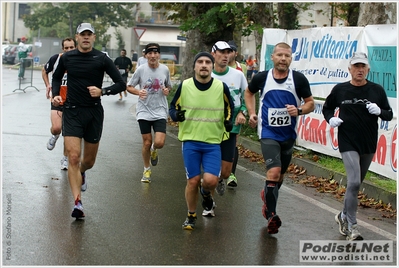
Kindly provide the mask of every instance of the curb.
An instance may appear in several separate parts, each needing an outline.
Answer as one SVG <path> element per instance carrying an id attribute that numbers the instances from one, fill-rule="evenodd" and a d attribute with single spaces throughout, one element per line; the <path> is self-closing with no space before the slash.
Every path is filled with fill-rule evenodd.
<path id="1" fill-rule="evenodd" d="M 301 166 L 305 168 L 308 175 L 310 174 L 319 177 L 328 178 L 333 179 L 343 185 L 346 185 L 347 180 L 346 175 L 327 169 L 312 161 L 306 159 L 293 157 L 291 163 Z M 377 186 L 372 184 L 367 181 L 363 181 L 361 185 L 361 191 L 365 194 L 370 198 L 374 198 L 376 200 L 380 200 L 386 204 L 391 204 L 394 210 L 396 206 L 397 200 L 396 193 L 392 193 L 385 190 Z M 256 142 L 241 136 L 239 136 L 238 141 L 239 144 L 248 149 L 259 154 L 262 154 L 259 142 Z"/>

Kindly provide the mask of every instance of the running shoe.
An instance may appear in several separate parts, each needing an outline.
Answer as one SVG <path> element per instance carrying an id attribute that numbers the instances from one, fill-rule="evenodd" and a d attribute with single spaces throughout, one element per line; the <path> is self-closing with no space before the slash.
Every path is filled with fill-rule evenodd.
<path id="1" fill-rule="evenodd" d="M 233 173 L 231 173 L 231 174 L 227 180 L 227 186 L 232 187 L 237 187 L 237 179 Z"/>
<path id="2" fill-rule="evenodd" d="M 47 149 L 49 150 L 53 150 L 59 137 L 59 135 L 52 135 L 47 144 Z"/>
<path id="3" fill-rule="evenodd" d="M 81 171 L 82 179 L 81 191 L 84 191 L 82 192 L 86 191 L 87 187 L 87 178 L 84 171 L 83 174 Z"/>
<path id="4" fill-rule="evenodd" d="M 202 206 L 204 210 L 208 210 L 208 211 L 212 209 L 214 204 L 214 201 L 212 197 L 211 193 L 210 193 L 206 195 L 202 194 L 202 193 L 201 189 L 200 192 L 202 196 L 203 200 L 202 201 Z"/>
<path id="5" fill-rule="evenodd" d="M 202 213 L 202 216 L 209 217 L 215 217 L 214 209 L 216 208 L 215 202 L 213 202 L 213 206 L 211 210 L 206 210 L 204 209 Z"/>
<path id="6" fill-rule="evenodd" d="M 83 213 L 83 209 L 82 202 L 80 200 L 76 200 L 75 203 L 74 208 L 72 212 L 71 216 L 77 219 L 84 218 L 85 216 L 84 211 Z"/>
<path id="7" fill-rule="evenodd" d="M 193 230 L 195 226 L 196 220 L 197 218 L 196 213 L 192 214 L 188 213 L 187 217 L 185 221 L 182 226 L 184 228 L 182 229 L 189 230 Z"/>
<path id="8" fill-rule="evenodd" d="M 141 182 L 148 183 L 152 182 L 151 181 L 151 177 L 150 179 L 151 174 L 151 170 L 149 168 L 147 171 L 146 169 L 143 173 L 143 176 L 141 180 Z"/>
<path id="9" fill-rule="evenodd" d="M 222 180 L 219 180 L 217 185 L 216 189 L 215 189 L 217 193 L 221 196 L 223 196 L 225 192 L 226 188 L 226 185 L 224 179 L 220 179 Z"/>
<path id="10" fill-rule="evenodd" d="M 350 230 L 349 228 L 347 232 L 346 240 L 352 241 L 357 240 L 363 240 L 363 238 L 360 233 L 358 229 L 358 225 L 357 224 L 353 224 Z"/>
<path id="11" fill-rule="evenodd" d="M 61 170 L 67 170 L 68 168 L 68 160 L 67 156 L 63 156 L 63 158 L 61 160 Z"/>
<path id="12" fill-rule="evenodd" d="M 262 189 L 260 195 L 263 202 L 262 210 L 262 214 L 265 219 L 267 219 L 267 207 L 265 198 L 264 189 Z"/>
<path id="13" fill-rule="evenodd" d="M 152 166 L 156 166 L 158 163 L 158 153 L 156 149 L 155 150 L 151 150 L 151 155 L 150 159 L 151 163 Z"/>
<path id="14" fill-rule="evenodd" d="M 270 234 L 274 234 L 278 233 L 278 230 L 282 223 L 278 215 L 274 215 L 274 212 L 271 217 L 268 220 L 268 233 Z"/>
<path id="15" fill-rule="evenodd" d="M 342 212 L 340 212 L 336 215 L 335 216 L 335 220 L 339 226 L 339 231 L 341 235 L 346 236 L 348 235 L 348 223 L 346 219 L 344 221 L 342 218 Z"/>

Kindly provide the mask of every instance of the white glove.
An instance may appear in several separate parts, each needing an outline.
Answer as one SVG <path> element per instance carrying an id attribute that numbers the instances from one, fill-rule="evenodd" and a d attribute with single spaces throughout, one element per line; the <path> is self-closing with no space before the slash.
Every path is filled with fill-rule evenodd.
<path id="1" fill-rule="evenodd" d="M 340 126 L 343 121 L 343 120 L 338 117 L 331 117 L 329 121 L 329 124 L 331 128 L 334 128 Z"/>
<path id="2" fill-rule="evenodd" d="M 381 109 L 374 103 L 370 103 L 366 105 L 366 107 L 368 110 L 370 114 L 372 114 L 377 115 L 377 116 L 381 114 Z"/>

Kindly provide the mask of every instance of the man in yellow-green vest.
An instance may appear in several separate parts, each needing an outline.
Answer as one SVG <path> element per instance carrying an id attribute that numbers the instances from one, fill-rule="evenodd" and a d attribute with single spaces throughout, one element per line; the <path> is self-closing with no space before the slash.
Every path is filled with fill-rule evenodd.
<path id="1" fill-rule="evenodd" d="M 196 210 L 199 191 L 202 196 L 202 206 L 205 210 L 210 211 L 214 209 L 215 204 L 211 193 L 216 188 L 221 169 L 221 153 L 220 144 L 222 140 L 228 138 L 229 132 L 233 129 L 232 117 L 234 105 L 228 86 L 220 80 L 211 77 L 214 63 L 214 57 L 209 52 L 200 52 L 195 56 L 194 63 L 195 76 L 185 80 L 180 84 L 170 105 L 169 113 L 173 121 L 179 121 L 179 131 L 178 138 L 182 143 L 182 149 L 187 181 L 185 192 L 186 201 L 188 209 L 188 214 L 186 220 L 183 224 L 183 229 L 190 230 L 194 229 L 197 217 Z M 201 183 L 201 166 L 203 170 L 203 177 Z"/>

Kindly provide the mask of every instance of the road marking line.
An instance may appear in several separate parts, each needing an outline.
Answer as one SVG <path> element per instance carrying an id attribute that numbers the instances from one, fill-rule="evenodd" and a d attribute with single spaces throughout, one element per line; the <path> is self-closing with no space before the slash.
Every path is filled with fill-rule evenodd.
<path id="1" fill-rule="evenodd" d="M 334 214 L 334 215 L 338 213 L 339 211 L 328 206 L 314 199 L 309 197 L 289 188 L 288 186 L 282 185 L 281 190 L 282 190 L 298 197 L 312 204 L 321 208 Z M 374 226 L 364 221 L 360 220 L 358 220 L 358 222 L 361 226 L 390 240 L 396 241 L 397 237 L 396 235 Z M 264 175 L 261 175 L 244 167 L 239 165 L 238 164 L 236 168 L 240 170 L 251 174 L 251 175 L 264 181 Z M 168 132 L 167 131 L 167 135 L 177 140 L 177 136 L 172 133 Z"/>

